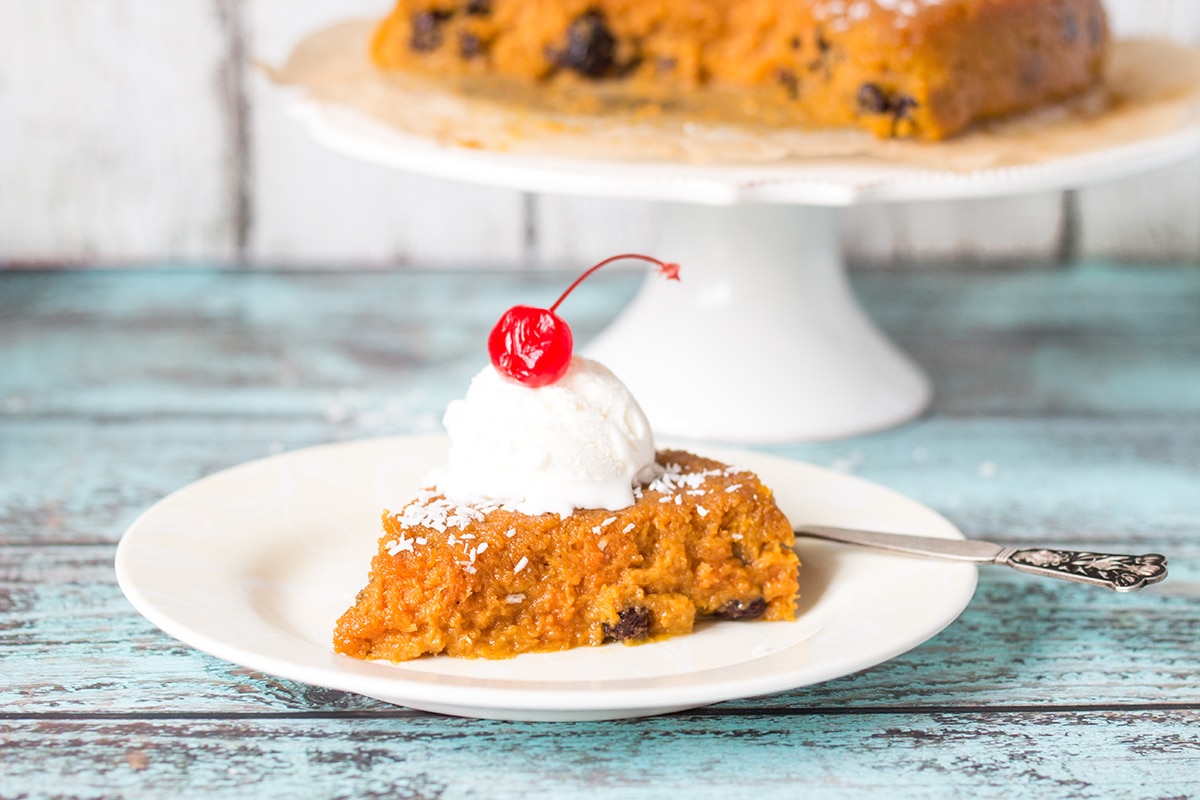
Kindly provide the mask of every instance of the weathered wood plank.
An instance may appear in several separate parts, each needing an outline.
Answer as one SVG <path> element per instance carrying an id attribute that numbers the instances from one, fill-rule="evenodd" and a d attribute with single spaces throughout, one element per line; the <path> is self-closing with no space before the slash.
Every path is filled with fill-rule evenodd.
<path id="1" fill-rule="evenodd" d="M 962 617 L 941 635 L 910 653 L 864 673 L 808 689 L 732 704 L 743 708 L 882 708 L 1175 703 L 1200 703 L 1194 670 L 1196 642 L 1200 640 L 1200 543 L 1193 538 L 1171 542 L 1172 574 L 1166 583 L 1130 596 L 988 568 L 982 573 L 979 591 Z M 130 608 L 115 583 L 112 546 L 0 547 L 0 658 L 5 664 L 5 680 L 0 686 L 0 708 L 16 713 L 159 712 L 216 713 L 388 708 L 364 699 L 264 676 L 203 655 L 159 632 Z"/>
<path id="2" fill-rule="evenodd" d="M 6 276 L 0 302 L 11 321 L 0 334 L 17 368 L 2 377 L 7 401 L 0 426 L 0 529 L 12 547 L 0 551 L 5 566 L 2 623 L 5 663 L 25 664 L 4 700 L 39 712 L 102 707 L 132 713 L 163 707 L 232 710 L 377 708 L 370 702 L 252 675 L 194 652 L 159 634 L 127 608 L 112 580 L 110 547 L 51 547 L 51 543 L 112 543 L 134 516 L 157 498 L 207 472 L 279 449 L 367 434 L 408 430 L 435 414 L 462 387 L 444 382 L 399 407 L 385 405 L 390 389 L 324 410 L 310 401 L 348 376 L 437 375 L 456 369 L 456 352 L 487 327 L 479 307 L 554 296 L 559 280 L 471 280 L 379 276 L 414 306 L 399 332 L 393 310 L 362 301 L 376 276 L 91 273 L 84 276 Z M 1191 389 L 1165 380 L 1172 402 L 1128 416 L 1129 402 L 1089 404 L 1097 387 L 1072 383 L 1043 401 L 1045 417 L 1012 416 L 1020 401 L 981 402 L 991 391 L 982 383 L 965 417 L 944 401 L 925 422 L 849 442 L 775 448 L 778 452 L 863 474 L 939 508 L 974 535 L 1021 541 L 1091 542 L 1162 550 L 1176 557 L 1171 581 L 1134 599 L 1017 576 L 985 575 L 977 600 L 957 624 L 921 649 L 876 670 L 814 689 L 738 704 L 739 708 L 1055 703 L 1066 685 L 1080 702 L 1117 703 L 1192 698 L 1191 661 L 1197 632 L 1194 521 L 1200 514 Z M 1104 362 L 1128 339 L 1176 364 L 1189 362 L 1185 344 L 1195 338 L 1195 276 L 1191 271 L 1092 268 L 1060 274 L 912 276 L 863 276 L 864 295 L 876 297 L 885 323 L 933 353 L 1004 340 L 1008 359 L 1030 359 L 1029 342 L 1085 343 Z M 279 381 L 280 394 L 307 397 L 300 405 L 261 401 L 243 389 L 281 357 L 299 372 L 333 352 L 327 364 L 342 364 L 340 350 L 365 338 L 337 338 L 356 327 L 383 331 L 355 368 L 323 367 L 336 381 Z M 144 391 L 144 408 L 105 412 L 62 396 L 89 388 L 75 373 L 111 347 L 132 362 L 109 359 L 117 373 L 110 409 Z M 576 311 L 595 323 L 633 288 L 632 281 L 616 276 Z M 150 333 L 191 357 L 183 366 L 136 343 Z M 218 389 L 192 406 L 177 399 L 211 381 Z M 393 336 L 409 343 L 405 358 L 389 362 Z M 41 396 L 62 403 L 56 412 L 33 411 Z M 963 372 L 986 377 L 989 364 L 963 363 Z M 92 674 L 98 647 L 103 653 L 107 679 Z M 294 354 L 283 357 L 271 342 L 289 342 Z M 122 347 L 96 345 L 108 335 Z M 138 420 L 141 411 L 169 416 Z M 91 381 L 114 377 L 100 368 Z M 419 345 L 427 329 L 440 335 Z M 263 352 L 245 361 L 248 346 Z"/>
<path id="3" fill-rule="evenodd" d="M 308 424 L 286 420 L 253 418 L 228 424 L 208 421 L 100 423 L 0 421 L 0 543 L 49 544 L 90 544 L 116 541 L 138 514 L 169 493 L 213 472 L 278 451 L 329 442 L 350 434 L 355 422 L 346 422 L 347 432 L 339 433 L 340 425 Z"/>
<path id="4" fill-rule="evenodd" d="M 261 713 L 265 712 L 363 709 L 382 705 L 366 698 L 275 678 L 206 656 L 160 632 L 131 608 L 116 585 L 112 565 L 114 550 L 109 547 L 79 547 L 59 549 L 41 547 L 0 551 L 0 656 L 5 664 L 5 679 L 0 684 L 0 708 L 6 713 L 104 712 L 109 713 Z"/>
<path id="5" fill-rule="evenodd" d="M 1167 420 L 1146 423 L 1099 420 L 956 420 L 937 417 L 896 430 L 848 442 L 801 446 L 785 451 L 794 457 L 851 471 L 908 495 L 944 513 L 970 536 L 1005 541 L 1037 542 L 1056 541 L 1080 543 L 1100 539 L 1152 547 L 1164 537 L 1185 539 L 1195 534 L 1200 502 L 1200 464 L 1185 432 L 1196 428 Z"/>
<path id="6" fill-rule="evenodd" d="M 0 146 L 0 262 L 135 262 L 161 258 L 226 259 L 235 252 L 237 183 L 233 113 L 226 80 L 231 69 L 225 20 L 213 0 L 178 0 L 169 4 L 129 0 L 42 0 L 38 2 L 0 1 Z"/>
<path id="7" fill-rule="evenodd" d="M 400 403 L 432 394 L 440 405 L 450 385 L 456 394 L 486 361 L 485 340 L 493 321 L 518 298 L 549 304 L 565 284 L 563 277 L 526 283 L 504 276 L 495 283 L 476 274 L 455 273 L 440 280 L 405 273 L 280 275 L 197 271 L 184 273 L 77 273 L 69 276 L 10 272 L 0 277 L 0 344 L 9 365 L 0 377 L 0 395 L 21 413 L 140 417 L 162 415 L 293 415 L 335 419 L 366 397 Z M 572 324 L 582 337 L 599 329 L 636 287 L 619 276 L 599 276 L 595 290 L 572 299 Z M 601 287 L 621 284 L 615 293 Z"/>
<path id="8" fill-rule="evenodd" d="M 1133 253 L 1143 260 L 1200 262 L 1200 155 L 1178 164 L 1144 174 L 1089 187 L 1079 192 L 1080 230 L 1079 252 L 1086 257 L 1126 258 Z"/>
<path id="9" fill-rule="evenodd" d="M 352 437 L 434 430 L 446 401 L 459 394 L 482 360 L 481 341 L 498 311 L 516 302 L 547 302 L 561 288 L 561 275 L 535 279 L 510 276 L 281 275 L 187 272 L 0 276 L 0 427 L 0 516 L 6 541 L 113 541 L 142 507 L 206 473 L 275 451 Z M 856 280 L 874 315 L 932 372 L 938 392 L 930 418 L 895 430 L 846 442 L 774 448 L 786 455 L 857 472 L 918 498 L 952 517 L 976 536 L 1085 540 L 1101 532 L 1119 539 L 1182 535 L 1200 515 L 1197 469 L 1200 374 L 1180 367 L 1200 358 L 1200 271 L 1092 266 L 1063 272 L 863 275 Z M 571 305 L 572 323 L 582 338 L 610 317 L 635 288 L 635 276 L 602 276 Z"/>
<path id="10" fill-rule="evenodd" d="M 1053 263 L 1060 257 L 1065 233 L 1062 193 L 1051 192 L 1022 197 L 912 203 L 868 204 L 849 208 L 843 212 L 843 247 L 846 259 L 852 263 L 876 266 L 895 263 L 910 264 Z"/>
<path id="11" fill-rule="evenodd" d="M 1116 36 L 1125 38 L 1138 37 L 1162 37 L 1200 45 L 1200 6 L 1189 0 L 1106 0 L 1105 5 L 1110 17 L 1110 22 Z"/>
<path id="12" fill-rule="evenodd" d="M 1139 275 L 1140 269 L 1091 265 L 1062 273 L 1022 273 L 973 279 L 967 273 L 949 281 L 935 274 L 912 279 L 889 299 L 886 283 L 858 282 L 865 305 L 884 329 L 928 371 L 935 385 L 934 411 L 951 414 L 997 413 L 1031 415 L 1089 414 L 1192 414 L 1200 407 L 1200 382 L 1177 366 L 1200 356 L 1200 272 L 1186 269 Z"/>
<path id="13" fill-rule="evenodd" d="M 7 796 L 190 795 L 289 797 L 384 796 L 414 798 L 520 798 L 532 797 L 676 798 L 779 797 L 846 798 L 1011 797 L 1154 798 L 1195 796 L 1200 772 L 1200 711 L 1168 712 L 991 713 L 767 716 L 732 719 L 700 714 L 611 723 L 585 723 L 563 726 L 427 718 L 283 720 L 1 720 L 0 792 Z"/>
<path id="14" fill-rule="evenodd" d="M 661 253 L 659 235 L 663 204 L 637 200 L 541 195 L 533 195 L 530 199 L 532 246 L 531 255 L 538 264 L 554 268 L 573 269 L 585 266 L 611 253 L 624 252 Z"/>
<path id="15" fill-rule="evenodd" d="M 342 156 L 318 144 L 290 111 L 295 96 L 272 84 L 251 62 L 245 65 L 248 102 L 253 111 L 250 133 L 254 173 L 249 177 L 253 200 L 253 215 L 246 255 L 253 263 L 322 266 L 332 260 L 360 264 L 420 263 L 424 265 L 518 267 L 525 258 L 525 197 L 519 191 L 485 188 L 410 174 Z M 246 0 L 241 4 L 246 21 L 248 48 L 254 60 L 280 65 L 303 35 L 343 19 L 382 17 L 389 5 L 373 0 L 332 3 L 322 0 Z"/>
<path id="16" fill-rule="evenodd" d="M 1083 543 L 1169 548 L 1195 537 L 1200 508 L 1200 425 L 1169 418 L 1113 421 L 1107 418 L 1051 419 L 961 419 L 936 416 L 893 431 L 848 441 L 769 448 L 774 453 L 857 474 L 894 489 L 941 511 L 972 536 L 1005 541 Z M 162 497 L 209 473 L 278 451 L 358 437 L 407 432 L 415 419 L 437 420 L 435 405 L 417 408 L 367 402 L 331 422 L 269 418 L 86 422 L 12 419 L 0 422 L 0 543 L 113 543 L 140 512 Z"/>
<path id="17" fill-rule="evenodd" d="M 32 415 L 82 414 L 91 416 L 265 414 L 323 415 L 339 394 L 371 396 L 373 402 L 420 393 L 444 399 L 457 393 L 484 360 L 482 342 L 499 312 L 515 303 L 547 302 L 563 287 L 565 275 L 530 281 L 518 276 L 439 275 L 406 273 L 281 275 L 190 272 L 182 274 L 0 274 L 0 342 L 10 366 L 0 378 L 0 391 L 9 409 Z M 937 389 L 936 410 L 948 414 L 1193 413 L 1200 409 L 1200 373 L 1177 367 L 1200 357 L 1200 272 L 1194 270 L 1089 264 L 1065 271 L 862 274 L 854 278 L 865 307 L 931 374 Z M 637 276 L 618 273 L 601 277 L 571 299 L 570 318 L 581 342 L 612 318 L 636 289 Z"/>
<path id="18" fill-rule="evenodd" d="M 1044 193 L 1031 197 L 901 204 L 863 205 L 842 211 L 842 243 L 846 260 L 855 265 L 911 264 L 1038 263 L 1052 262 L 1058 257 L 1062 234 L 1062 199 L 1060 193 Z M 540 263 L 558 267 L 585 264 L 606 252 L 658 252 L 661 206 L 651 202 L 570 197 L 536 196 L 534 205 L 536 232 L 535 254 Z"/>

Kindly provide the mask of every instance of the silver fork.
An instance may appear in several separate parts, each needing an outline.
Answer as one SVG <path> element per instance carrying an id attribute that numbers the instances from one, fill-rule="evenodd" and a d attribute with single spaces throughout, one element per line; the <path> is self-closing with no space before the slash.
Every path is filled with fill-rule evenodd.
<path id="1" fill-rule="evenodd" d="M 1044 548 L 1021 548 L 974 540 L 958 540 L 810 525 L 796 528 L 796 535 L 918 556 L 982 564 L 995 564 L 1037 575 L 1105 587 L 1121 592 L 1137 591 L 1147 585 L 1162 581 L 1167 576 L 1167 558 L 1157 553 L 1139 555 L 1112 554 Z"/>

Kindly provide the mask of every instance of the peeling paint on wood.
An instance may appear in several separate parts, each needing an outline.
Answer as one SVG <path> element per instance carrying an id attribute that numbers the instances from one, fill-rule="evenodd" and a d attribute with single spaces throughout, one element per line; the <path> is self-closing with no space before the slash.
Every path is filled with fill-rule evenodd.
<path id="1" fill-rule="evenodd" d="M 163 495 L 218 469 L 284 449 L 364 436 L 428 429 L 484 359 L 480 344 L 495 314 L 516 302 L 549 303 L 564 277 L 482 273 L 283 273 L 187 270 L 0 274 L 0 796 L 292 796 L 725 798 L 739 796 L 839 798 L 1186 797 L 1200 794 L 1200 686 L 1195 677 L 1200 624 L 1200 394 L 1200 270 L 1091 263 L 1063 269 L 1009 271 L 900 269 L 853 276 L 867 310 L 932 373 L 940 394 L 926 418 L 891 431 L 840 442 L 778 445 L 769 450 L 874 479 L 940 510 L 974 536 L 1002 541 L 1080 544 L 1169 554 L 1169 580 L 1132 596 L 987 569 L 965 614 L 926 644 L 875 668 L 817 686 L 654 719 L 563 725 L 503 723 L 439 717 L 265 675 L 207 656 L 166 636 L 134 612 L 118 590 L 112 568 L 116 540 L 138 513 Z M 602 275 L 570 310 L 580 338 L 599 329 L 636 291 L 638 275 Z"/>
<path id="2" fill-rule="evenodd" d="M 1200 636 L 1200 542 L 1177 537 L 1156 543 L 1173 556 L 1170 582 L 1135 599 L 1072 584 L 1046 581 L 1000 570 L 984 570 L 976 596 L 962 617 L 945 631 L 913 651 L 861 674 L 778 695 L 723 704 L 722 709 L 805 711 L 832 708 L 869 713 L 908 708 L 969 709 L 1050 704 L 1113 706 L 1200 704 L 1200 688 L 1193 679 L 1196 644 Z M 0 547 L 0 659 L 10 666 L 0 693 L 0 707 L 12 713 L 133 714 L 163 710 L 194 714 L 322 712 L 391 708 L 363 698 L 264 675 L 209 657 L 164 635 L 132 610 L 114 582 L 112 546 Z"/>
<path id="3" fill-rule="evenodd" d="M 561 726 L 427 718 L 252 720 L 189 719 L 88 721 L 48 720 L 29 724 L 0 721 L 0 734 L 9 745 L 1 759 L 14 761 L 0 789 L 83 796 L 103 785 L 107 793 L 217 794 L 230 795 L 380 796 L 422 798 L 523 798 L 533 796 L 672 798 L 784 797 L 843 798 L 1013 797 L 1136 798 L 1190 797 L 1195 793 L 1200 765 L 1199 711 L 1047 713 L 1043 712 L 937 714 L 813 715 L 732 718 L 703 712 L 615 723 L 576 723 L 565 732 Z M 43 754 L 38 767 L 24 755 Z"/>
<path id="4" fill-rule="evenodd" d="M 231 150 L 219 80 L 227 48 L 210 0 L 177 0 L 169 4 L 130 0 L 40 0 L 34 3 L 3 0 L 0 9 L 0 263 L 142 262 L 169 254 L 177 258 L 229 258 L 233 250 L 227 171 Z"/>

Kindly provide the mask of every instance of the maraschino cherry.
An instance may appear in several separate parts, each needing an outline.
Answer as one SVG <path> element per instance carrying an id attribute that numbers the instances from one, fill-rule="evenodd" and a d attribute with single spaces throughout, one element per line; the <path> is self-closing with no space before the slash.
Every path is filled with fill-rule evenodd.
<path id="1" fill-rule="evenodd" d="M 680 265 L 639 254 L 622 254 L 605 259 L 588 269 L 568 287 L 548 310 L 522 305 L 514 306 L 504 313 L 489 335 L 488 348 L 493 365 L 502 375 L 513 381 L 529 387 L 541 387 L 554 383 L 563 377 L 569 366 L 573 350 L 573 336 L 567 323 L 555 313 L 556 309 L 577 286 L 594 272 L 607 264 L 624 259 L 636 259 L 655 264 L 661 274 L 670 280 L 679 280 Z"/>

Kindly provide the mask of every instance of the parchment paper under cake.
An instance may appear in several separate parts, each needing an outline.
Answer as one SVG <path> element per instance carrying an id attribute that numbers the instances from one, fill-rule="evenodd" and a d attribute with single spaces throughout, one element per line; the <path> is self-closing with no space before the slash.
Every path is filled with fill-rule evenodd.
<path id="1" fill-rule="evenodd" d="M 278 83 L 297 87 L 317 101 L 355 109 L 402 132 L 453 147 L 588 159 L 797 166 L 908 166 L 960 172 L 1040 164 L 1190 130 L 1200 131 L 1200 50 L 1164 41 L 1126 41 L 1113 44 L 1102 87 L 1082 98 L 1021 117 L 985 125 L 953 140 L 935 143 L 881 139 L 854 130 L 813 131 L 772 124 L 769 109 L 758 115 L 743 92 L 700 91 L 663 98 L 629 94 L 619 87 L 539 87 L 478 78 L 441 81 L 378 70 L 369 59 L 368 44 L 373 22 L 346 22 L 317 32 L 298 45 L 284 67 L 265 69 Z"/>

